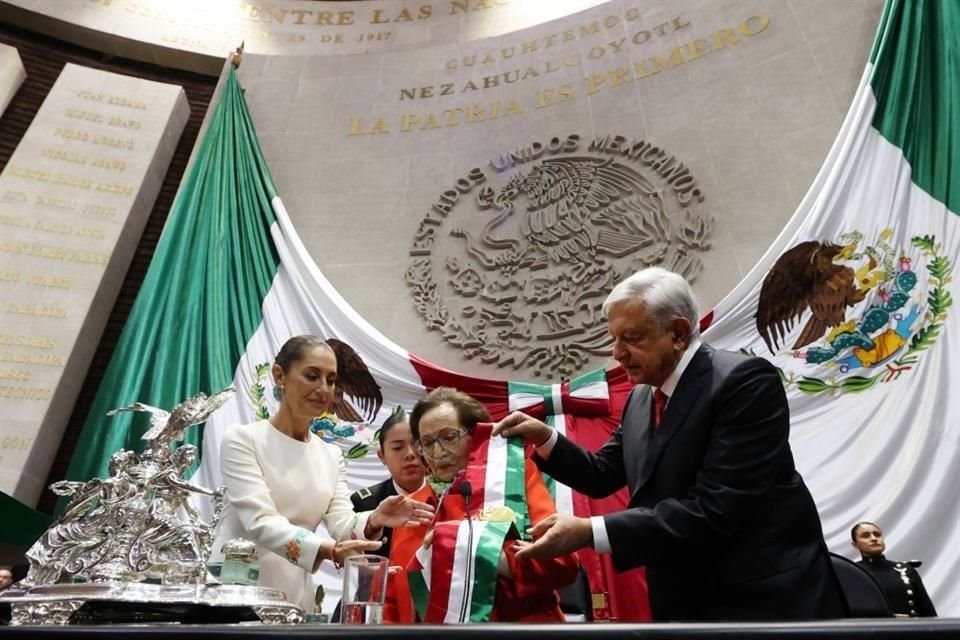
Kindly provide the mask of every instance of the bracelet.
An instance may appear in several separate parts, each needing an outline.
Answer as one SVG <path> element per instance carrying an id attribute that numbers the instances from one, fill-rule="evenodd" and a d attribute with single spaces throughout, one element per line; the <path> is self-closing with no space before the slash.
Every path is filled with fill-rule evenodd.
<path id="1" fill-rule="evenodd" d="M 335 542 L 333 546 L 331 547 L 330 558 L 329 558 L 334 567 L 338 572 L 342 571 L 344 565 L 342 561 L 338 560 L 336 554 L 336 547 L 339 542 Z"/>

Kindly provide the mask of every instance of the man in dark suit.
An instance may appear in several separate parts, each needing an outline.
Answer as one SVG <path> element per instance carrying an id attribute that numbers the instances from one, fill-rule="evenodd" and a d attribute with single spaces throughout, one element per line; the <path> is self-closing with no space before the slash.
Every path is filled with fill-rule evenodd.
<path id="1" fill-rule="evenodd" d="M 697 328 L 698 313 L 689 286 L 681 276 L 656 267 L 638 272 L 614 287 L 603 307 L 613 341 L 613 354 L 634 384 L 619 427 L 596 454 L 584 450 L 539 421 L 515 411 L 494 428 L 505 436 L 522 436 L 537 447 L 537 464 L 552 477 L 591 497 L 604 497 L 626 485 L 632 494 L 628 510 L 591 519 L 559 514 L 533 528 L 535 543 L 526 543 L 517 556 L 548 557 L 591 545 L 599 552 L 609 552 L 618 571 L 645 565 L 654 620 L 790 620 L 844 617 L 847 609 L 829 560 L 815 503 L 796 470 L 789 444 L 789 407 L 776 369 L 763 359 L 713 349 L 701 342 Z"/>
<path id="2" fill-rule="evenodd" d="M 374 510 L 384 499 L 398 494 L 407 495 L 416 491 L 423 485 L 426 469 L 414 448 L 412 435 L 406 412 L 399 405 L 383 424 L 377 434 L 378 446 L 377 454 L 381 461 L 387 468 L 391 477 L 384 481 L 353 493 L 350 497 L 355 511 L 359 512 Z M 392 529 L 384 528 L 381 548 L 371 553 L 389 557 Z"/>

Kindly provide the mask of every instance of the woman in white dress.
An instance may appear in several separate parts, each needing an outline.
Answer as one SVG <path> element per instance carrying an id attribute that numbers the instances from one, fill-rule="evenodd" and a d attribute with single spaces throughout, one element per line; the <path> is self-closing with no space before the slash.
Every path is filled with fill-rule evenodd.
<path id="1" fill-rule="evenodd" d="M 309 611 L 313 609 L 314 591 L 311 576 L 325 559 L 340 567 L 347 556 L 378 549 L 382 527 L 418 526 L 431 520 L 431 506 L 398 495 L 383 501 L 374 512 L 354 513 L 347 488 L 344 460 L 340 449 L 310 432 L 310 420 L 327 412 L 337 397 L 337 360 L 332 348 L 316 336 L 298 336 L 286 341 L 272 365 L 272 377 L 281 394 L 279 408 L 269 419 L 226 429 L 221 446 L 221 473 L 227 489 L 224 512 L 213 549 L 213 560 L 222 559 L 222 543 L 234 538 L 245 538 L 257 543 L 261 566 L 260 585 L 283 590 L 289 601 Z M 314 532 L 322 522 L 333 539 Z"/>

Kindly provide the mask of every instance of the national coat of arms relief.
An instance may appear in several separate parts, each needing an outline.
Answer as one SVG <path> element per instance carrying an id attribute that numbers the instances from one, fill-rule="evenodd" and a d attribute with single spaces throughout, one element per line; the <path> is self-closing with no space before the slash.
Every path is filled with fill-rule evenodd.
<path id="1" fill-rule="evenodd" d="M 576 134 L 497 155 L 485 168 L 475 168 L 441 194 L 420 223 L 410 251 L 412 260 L 405 275 L 417 310 L 429 329 L 441 332 L 445 341 L 469 359 L 547 377 L 570 377 L 583 369 L 592 359 L 610 355 L 610 340 L 601 311 L 602 302 L 617 282 L 640 268 L 656 265 L 678 272 L 693 282 L 703 268 L 702 253 L 710 248 L 713 220 L 706 210 L 703 189 L 684 162 L 648 141 L 605 135 L 585 144 Z"/>

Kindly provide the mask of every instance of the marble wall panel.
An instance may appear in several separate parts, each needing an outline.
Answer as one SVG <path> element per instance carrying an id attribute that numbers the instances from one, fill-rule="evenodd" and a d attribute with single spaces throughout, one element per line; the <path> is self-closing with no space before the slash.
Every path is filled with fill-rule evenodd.
<path id="1" fill-rule="evenodd" d="M 32 505 L 42 490 L 51 463 L 91 359 L 189 113 L 185 94 L 180 87 L 67 64 L 0 176 L 0 402 L 0 490 Z"/>

